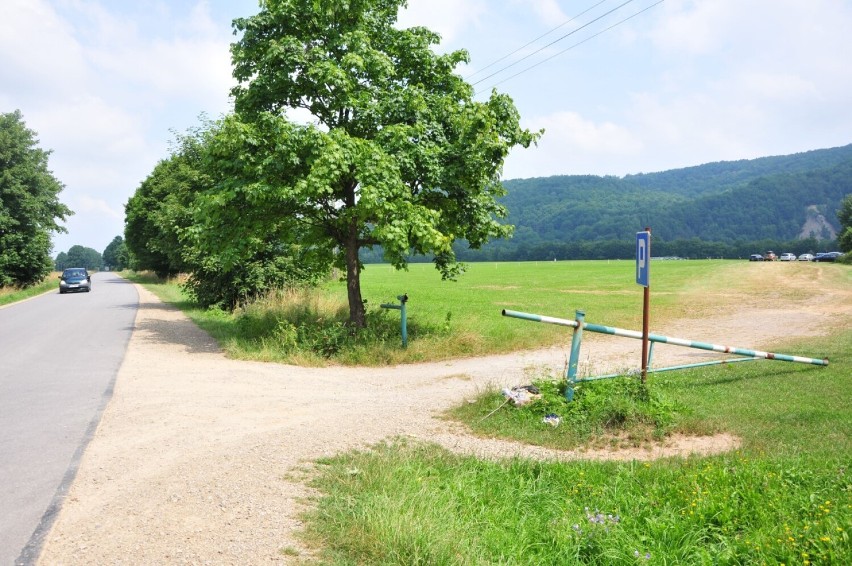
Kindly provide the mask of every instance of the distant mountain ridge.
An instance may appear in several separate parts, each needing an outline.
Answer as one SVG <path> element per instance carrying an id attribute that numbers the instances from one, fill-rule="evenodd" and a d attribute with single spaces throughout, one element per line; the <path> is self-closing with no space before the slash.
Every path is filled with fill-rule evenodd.
<path id="1" fill-rule="evenodd" d="M 683 190 L 681 184 L 691 187 L 693 196 L 710 192 L 717 192 L 743 185 L 758 177 L 776 175 L 784 173 L 801 173 L 818 169 L 827 169 L 849 161 L 852 157 L 852 144 L 828 149 L 821 149 L 781 156 L 772 156 L 746 160 L 714 162 L 696 166 L 654 173 L 627 175 L 623 179 L 642 187 L 677 192 Z M 691 196 L 684 191 L 684 196 Z"/>
<path id="2" fill-rule="evenodd" d="M 608 176 L 558 176 L 504 181 L 507 194 L 500 200 L 509 210 L 507 222 L 516 226 L 512 240 L 489 243 L 486 249 L 507 251 L 523 247 L 528 251 L 560 244 L 613 240 L 632 242 L 635 232 L 646 226 L 652 227 L 655 241 L 697 240 L 724 243 L 766 241 L 786 242 L 804 238 L 815 240 L 833 239 L 839 227 L 836 214 L 843 196 L 852 193 L 852 147 L 848 146 L 757 159 L 712 163 L 680 169 L 620 177 Z"/>

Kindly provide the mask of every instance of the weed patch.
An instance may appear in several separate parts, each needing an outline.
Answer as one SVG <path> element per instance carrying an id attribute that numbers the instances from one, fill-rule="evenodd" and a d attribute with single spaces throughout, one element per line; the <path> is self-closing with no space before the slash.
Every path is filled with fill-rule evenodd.
<path id="1" fill-rule="evenodd" d="M 548 379 L 536 380 L 532 383 L 540 392 L 541 397 L 530 404 L 518 407 L 507 401 L 500 392 L 494 391 L 481 396 L 473 402 L 455 408 L 448 413 L 449 417 L 465 422 L 477 433 L 487 436 L 511 438 L 533 444 L 562 449 L 572 449 L 579 445 L 589 443 L 591 439 L 624 442 L 634 445 L 659 439 L 668 433 L 686 408 L 645 385 L 636 377 L 626 376 L 619 378 L 582 383 L 575 387 L 573 401 L 568 402 L 565 397 L 566 381 Z M 545 420 L 548 415 L 558 416 L 558 425 L 554 427 Z"/>

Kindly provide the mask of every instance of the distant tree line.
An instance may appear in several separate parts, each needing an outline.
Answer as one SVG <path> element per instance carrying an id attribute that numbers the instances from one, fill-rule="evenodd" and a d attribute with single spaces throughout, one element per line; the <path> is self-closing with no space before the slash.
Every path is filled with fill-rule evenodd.
<path id="1" fill-rule="evenodd" d="M 105 269 L 119 271 L 129 267 L 129 253 L 122 237 L 117 235 L 102 253 L 92 248 L 76 245 L 72 246 L 67 252 L 59 252 L 54 261 L 54 267 L 58 271 L 73 267 L 84 267 L 90 271 Z"/>
<path id="2" fill-rule="evenodd" d="M 512 240 L 493 242 L 478 250 L 471 250 L 459 245 L 456 250 L 457 257 L 463 261 L 473 262 L 579 260 L 630 259 L 635 258 L 635 238 L 573 242 L 542 242 L 532 245 L 522 244 L 514 246 Z M 797 255 L 837 250 L 837 240 L 817 240 L 813 238 L 787 241 L 766 240 L 731 242 L 713 242 L 695 238 L 670 242 L 652 237 L 652 257 L 680 257 L 686 259 L 720 258 L 727 259 L 744 259 L 755 253 L 763 254 L 770 250 L 780 254 L 788 252 Z M 383 263 L 381 249 L 362 250 L 361 257 L 364 263 Z M 427 256 L 414 256 L 409 260 L 413 263 L 424 263 L 432 260 Z"/>

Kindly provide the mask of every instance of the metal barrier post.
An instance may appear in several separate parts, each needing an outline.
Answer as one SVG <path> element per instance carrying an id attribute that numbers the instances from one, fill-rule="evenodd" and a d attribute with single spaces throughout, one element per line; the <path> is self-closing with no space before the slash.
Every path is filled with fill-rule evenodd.
<path id="1" fill-rule="evenodd" d="M 392 304 L 380 304 L 381 308 L 399 310 L 401 314 L 401 328 L 402 344 L 403 348 L 407 348 L 407 344 L 408 340 L 407 335 L 407 315 L 406 304 L 408 300 L 408 294 L 398 295 L 396 299 L 400 300 L 400 305 Z"/>
<path id="2" fill-rule="evenodd" d="M 408 339 L 407 334 L 407 313 L 406 306 L 408 298 L 407 294 L 396 297 L 401 303 L 400 312 L 401 310 L 401 328 L 402 344 L 403 348 L 407 348 Z"/>
<path id="3" fill-rule="evenodd" d="M 572 336 L 571 350 L 567 372 L 567 383 L 565 393 L 566 401 L 573 401 L 574 391 L 574 387 L 576 383 L 576 377 L 579 359 L 585 315 L 584 311 L 578 310 L 575 312 L 576 326 Z"/>

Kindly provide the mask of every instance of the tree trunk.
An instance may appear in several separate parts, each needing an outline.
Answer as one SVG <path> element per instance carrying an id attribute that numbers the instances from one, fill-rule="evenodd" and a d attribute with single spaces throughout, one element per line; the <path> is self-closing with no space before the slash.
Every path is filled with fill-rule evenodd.
<path id="1" fill-rule="evenodd" d="M 349 321 L 353 328 L 366 328 L 366 323 L 365 310 L 361 294 L 360 285 L 360 267 L 358 253 L 359 248 L 358 241 L 358 231 L 356 223 L 352 222 L 348 231 L 345 247 L 347 278 L 347 290 L 350 314 Z"/>

